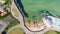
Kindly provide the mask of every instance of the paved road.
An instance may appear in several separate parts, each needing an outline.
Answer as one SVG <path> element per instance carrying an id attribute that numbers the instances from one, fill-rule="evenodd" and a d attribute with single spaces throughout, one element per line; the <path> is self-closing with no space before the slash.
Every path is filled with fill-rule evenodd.
<path id="1" fill-rule="evenodd" d="M 15 19 L 18 19 L 20 22 L 20 27 L 23 28 L 26 34 L 44 34 L 42 33 L 46 31 L 50 29 L 43 30 L 45 31 L 37 32 L 32 32 L 27 29 L 24 25 L 23 17 L 22 16 L 20 12 L 16 6 L 13 0 L 12 5 L 12 7 L 14 7 L 18 10 L 19 14 L 19 17 Z M 1 34 L 1 33 L 4 29 L 10 22 L 11 21 L 14 19 L 10 16 L 9 16 L 4 19 L 2 19 L 2 23 L 3 22 L 1 26 L 0 24 L 0 34 Z M 15 16 L 14 15 L 14 17 L 15 17 Z"/>
<path id="2" fill-rule="evenodd" d="M 22 16 L 20 12 L 16 6 L 14 2 L 12 4 L 12 7 L 14 7 L 18 10 L 19 14 L 19 17 L 17 18 L 14 16 L 15 18 L 19 20 L 20 22 L 20 27 L 23 28 L 26 34 L 42 34 L 47 31 L 51 29 L 47 28 L 43 31 L 39 32 L 32 32 L 27 29 L 24 25 L 23 17 Z"/>
<path id="3" fill-rule="evenodd" d="M 4 19 L 2 19 L 3 21 L 7 23 L 7 22 L 11 22 L 13 19 L 14 18 L 10 15 Z"/>
<path id="4" fill-rule="evenodd" d="M 1 24 L 0 25 L 0 34 L 2 33 L 2 32 L 5 28 L 10 22 L 11 21 L 13 20 L 12 16 L 10 15 L 5 18 L 4 19 L 0 19 L 0 23 L 3 23 Z M 5 0 L 0 0 L 0 1 L 4 1 Z"/>
<path id="5" fill-rule="evenodd" d="M 18 19 L 20 22 L 20 27 L 23 28 L 26 33 L 27 34 L 34 34 L 34 33 L 26 29 L 24 25 L 23 18 L 20 12 L 19 13 L 20 16 L 17 18 L 15 19 Z M 19 11 L 15 4 L 13 1 L 12 6 L 13 7 L 17 8 L 18 12 Z M 14 15 L 14 17 L 15 17 L 15 16 Z"/>
<path id="6" fill-rule="evenodd" d="M 24 29 L 25 33 L 28 34 L 42 34 L 47 31 L 51 29 L 46 27 L 47 28 L 43 31 L 37 32 L 32 32 L 27 29 L 24 25 L 24 24 L 23 18 L 20 12 L 16 6 L 14 2 L 14 0 L 12 0 L 12 9 L 13 7 L 17 9 L 19 13 L 19 17 L 16 17 L 12 14 L 16 19 L 20 21 L 20 25 L 19 26 Z M 10 22 L 11 21 L 14 19 L 10 16 L 6 17 L 6 18 L 1 20 L 2 22 L 2 26 L 0 23 L 0 34 L 1 34 L 1 33 L 4 29 Z M 20 8 L 19 7 L 19 9 L 20 9 Z M 12 12 L 12 11 L 11 10 L 11 12 Z"/>
<path id="7" fill-rule="evenodd" d="M 4 19 L 1 19 L 0 22 L 2 22 L 2 24 L 0 24 L 0 34 L 2 33 L 2 32 L 5 28 L 13 19 L 10 15 Z"/>

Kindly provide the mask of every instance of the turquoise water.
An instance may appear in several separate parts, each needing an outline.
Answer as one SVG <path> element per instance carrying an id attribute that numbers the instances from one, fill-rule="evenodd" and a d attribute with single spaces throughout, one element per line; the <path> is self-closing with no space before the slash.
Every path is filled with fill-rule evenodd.
<path id="1" fill-rule="evenodd" d="M 59 20 L 56 24 L 57 27 L 60 27 L 60 22 Z"/>

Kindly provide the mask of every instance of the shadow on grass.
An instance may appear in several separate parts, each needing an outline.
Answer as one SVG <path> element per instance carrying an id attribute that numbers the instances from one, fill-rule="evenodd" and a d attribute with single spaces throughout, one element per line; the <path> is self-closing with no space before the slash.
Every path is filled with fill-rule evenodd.
<path id="1" fill-rule="evenodd" d="M 14 0 L 15 3 L 19 10 L 23 16 L 28 17 L 28 15 L 25 11 L 23 6 L 21 0 Z M 22 9 L 22 10 L 21 11 L 21 9 Z"/>

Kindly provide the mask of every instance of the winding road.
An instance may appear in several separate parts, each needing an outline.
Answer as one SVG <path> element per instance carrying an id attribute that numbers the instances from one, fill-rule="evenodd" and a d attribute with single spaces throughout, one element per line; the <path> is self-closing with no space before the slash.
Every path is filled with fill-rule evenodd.
<path id="1" fill-rule="evenodd" d="M 18 10 L 19 14 L 19 16 L 17 17 L 13 14 L 12 10 L 11 11 L 13 17 L 17 19 L 19 22 L 20 20 L 20 26 L 23 30 L 24 28 L 25 33 L 28 34 L 42 34 L 47 31 L 50 30 L 46 28 L 44 31 L 36 32 L 32 32 L 27 29 L 24 25 L 23 17 L 21 13 L 20 14 L 20 9 L 19 11 L 14 1 L 17 1 L 15 0 L 12 2 L 12 6 L 11 9 L 13 8 L 14 7 Z M 18 4 L 17 3 L 17 5 L 18 5 Z"/>

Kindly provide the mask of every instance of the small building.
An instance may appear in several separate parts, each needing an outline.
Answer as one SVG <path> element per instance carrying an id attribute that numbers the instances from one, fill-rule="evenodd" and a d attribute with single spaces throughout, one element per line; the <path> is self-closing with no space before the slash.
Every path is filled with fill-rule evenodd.
<path id="1" fill-rule="evenodd" d="M 7 10 L 6 12 L 1 6 L 0 9 L 0 16 L 3 16 L 7 14 Z"/>
<path id="2" fill-rule="evenodd" d="M 45 26 L 52 29 L 53 26 L 53 30 L 58 31 L 60 32 L 60 19 L 56 17 L 50 16 L 45 16 L 43 19 L 43 24 L 44 22 Z"/>
<path id="3" fill-rule="evenodd" d="M 52 26 L 53 22 L 53 18 L 50 16 L 45 16 L 43 19 L 43 24 L 44 22 L 45 26 L 50 28 Z"/>

